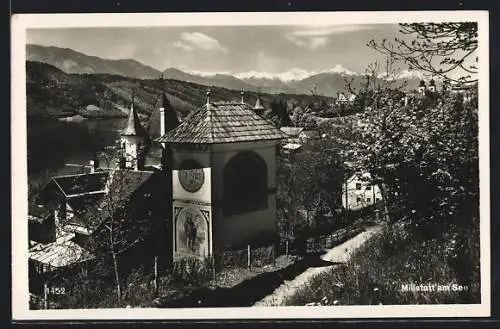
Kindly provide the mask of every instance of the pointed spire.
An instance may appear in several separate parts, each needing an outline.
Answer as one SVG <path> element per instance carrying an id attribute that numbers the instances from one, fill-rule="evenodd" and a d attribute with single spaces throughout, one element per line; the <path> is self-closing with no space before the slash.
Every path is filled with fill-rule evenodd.
<path id="1" fill-rule="evenodd" d="M 262 105 L 261 99 L 259 94 L 258 96 L 257 94 L 257 98 L 254 108 L 254 110 L 262 110 L 265 108 Z"/>
<path id="2" fill-rule="evenodd" d="M 242 88 L 240 95 L 241 93 L 241 104 L 245 104 L 244 97 L 244 91 Z"/>
<path id="3" fill-rule="evenodd" d="M 128 118 L 127 125 L 123 131 L 122 130 L 121 135 L 126 136 L 138 136 L 147 137 L 148 135 L 147 131 L 143 128 L 140 122 L 137 112 L 134 107 L 134 93 L 132 90 L 132 100 L 131 107 Z"/>
<path id="4" fill-rule="evenodd" d="M 206 104 L 209 105 L 210 103 L 211 88 L 209 87 L 208 86 L 206 93 L 207 98 L 205 99 L 207 99 Z"/>
<path id="5" fill-rule="evenodd" d="M 175 110 L 168 99 L 162 84 L 162 91 L 161 96 L 159 101 L 160 115 L 160 134 L 162 135 L 167 132 L 177 127 L 180 123 Z"/>
<path id="6" fill-rule="evenodd" d="M 160 81 L 160 87 L 163 92 L 164 90 L 164 73 L 162 72 L 159 79 Z"/>

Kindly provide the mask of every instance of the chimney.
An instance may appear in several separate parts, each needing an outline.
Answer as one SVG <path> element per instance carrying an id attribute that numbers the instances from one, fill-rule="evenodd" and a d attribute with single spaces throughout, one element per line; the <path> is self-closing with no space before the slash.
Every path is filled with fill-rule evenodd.
<path id="1" fill-rule="evenodd" d="M 244 90 L 241 90 L 241 104 L 245 104 L 244 99 Z"/>
<path id="2" fill-rule="evenodd" d="M 56 229 L 56 231 L 59 225 L 59 213 L 58 209 L 54 209 L 54 224 Z"/>
<path id="3" fill-rule="evenodd" d="M 166 121 L 165 114 L 165 109 L 162 104 L 162 107 L 160 107 L 160 136 L 166 135 L 165 134 L 166 132 L 165 129 L 166 124 L 165 119 Z"/>
<path id="4" fill-rule="evenodd" d="M 90 169 L 90 173 L 95 173 L 99 168 L 99 161 L 96 159 L 92 160 L 90 160 L 89 163 Z"/>

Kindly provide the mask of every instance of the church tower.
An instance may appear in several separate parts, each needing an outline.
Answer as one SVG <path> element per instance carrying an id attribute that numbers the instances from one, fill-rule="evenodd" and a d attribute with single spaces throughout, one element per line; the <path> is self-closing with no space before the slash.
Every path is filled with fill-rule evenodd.
<path id="1" fill-rule="evenodd" d="M 418 93 L 422 95 L 425 95 L 426 91 L 426 85 L 424 80 L 421 80 L 418 87 Z"/>
<path id="2" fill-rule="evenodd" d="M 436 87 L 435 80 L 433 79 L 431 79 L 429 85 L 429 91 L 432 92 L 436 92 Z"/>
<path id="3" fill-rule="evenodd" d="M 208 90 L 206 104 L 192 114 L 176 128 L 166 132 L 156 141 L 172 149 L 172 163 L 166 170 L 171 170 L 172 178 L 172 198 L 164 201 L 172 203 L 172 242 L 174 260 L 180 257 L 208 257 L 225 250 L 245 248 L 249 244 L 255 247 L 257 242 L 264 244 L 275 241 L 277 232 L 276 209 L 276 146 L 286 135 L 254 112 L 252 106 L 245 103 L 242 95 L 242 100 L 234 102 L 212 102 Z"/>
<path id="4" fill-rule="evenodd" d="M 121 143 L 124 154 L 124 169 L 143 170 L 145 164 L 146 154 L 148 150 L 149 142 L 149 134 L 143 127 L 140 122 L 136 109 L 134 107 L 134 96 L 132 96 L 132 102 L 126 127 L 121 131 Z"/>

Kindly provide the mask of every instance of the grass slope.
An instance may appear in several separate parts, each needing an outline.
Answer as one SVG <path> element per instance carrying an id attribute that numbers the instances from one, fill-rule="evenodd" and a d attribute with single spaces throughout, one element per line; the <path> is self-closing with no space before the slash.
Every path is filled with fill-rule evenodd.
<path id="1" fill-rule="evenodd" d="M 450 232 L 439 238 L 426 241 L 413 240 L 406 229 L 398 225 L 390 225 L 379 235 L 374 237 L 354 253 L 346 265 L 333 269 L 314 277 L 291 297 L 286 300 L 285 305 L 380 305 L 475 303 L 480 303 L 479 240 L 479 232 L 475 230 L 461 236 Z M 405 291 L 404 285 L 408 284 L 421 285 L 436 285 L 433 291 Z M 437 285 L 450 288 L 445 291 L 439 291 Z M 459 286 L 468 287 L 460 291 Z"/>

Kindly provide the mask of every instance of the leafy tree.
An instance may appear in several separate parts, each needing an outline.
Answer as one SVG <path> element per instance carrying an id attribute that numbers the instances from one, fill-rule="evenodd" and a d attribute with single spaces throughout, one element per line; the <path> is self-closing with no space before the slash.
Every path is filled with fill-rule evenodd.
<path id="1" fill-rule="evenodd" d="M 270 103 L 270 107 L 271 111 L 267 113 L 269 114 L 267 118 L 276 123 L 276 126 L 280 127 L 283 126 L 287 126 L 291 125 L 291 119 L 288 114 L 287 107 L 286 103 L 284 101 L 280 100 L 274 100 Z"/>
<path id="2" fill-rule="evenodd" d="M 475 216 L 478 208 L 478 196 L 477 99 L 465 104 L 457 95 L 441 94 L 418 99 L 408 106 L 384 104 L 373 110 L 361 113 L 353 132 L 357 136 L 352 150 L 357 166 L 370 172 L 376 183 L 382 185 L 382 190 L 393 209 L 402 209 L 416 229 L 423 234 L 436 233 L 452 224 L 464 224 L 464 220 Z"/>
<path id="3" fill-rule="evenodd" d="M 344 173 L 339 157 L 333 152 L 325 152 L 325 149 L 332 145 L 321 140 L 314 140 L 304 145 L 299 152 L 282 159 L 278 162 L 277 174 L 278 178 L 278 209 L 285 217 L 285 227 L 279 230 L 285 235 L 294 236 L 298 228 L 316 227 L 323 218 L 314 215 L 326 209 L 334 210 L 340 203 L 343 177 Z M 297 215 L 297 210 L 304 210 L 305 219 Z"/>
<path id="4" fill-rule="evenodd" d="M 372 48 L 384 53 L 397 60 L 404 61 L 412 69 L 421 70 L 442 78 L 460 83 L 469 83 L 478 81 L 476 77 L 478 58 L 476 52 L 478 45 L 478 25 L 474 22 L 460 22 L 456 23 L 422 23 L 400 24 L 400 32 L 404 38 L 395 38 L 394 42 L 390 42 L 385 39 L 380 42 L 372 40 L 367 44 Z M 458 78 L 452 76 L 458 74 Z"/>

